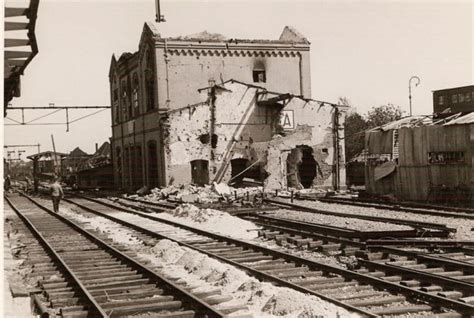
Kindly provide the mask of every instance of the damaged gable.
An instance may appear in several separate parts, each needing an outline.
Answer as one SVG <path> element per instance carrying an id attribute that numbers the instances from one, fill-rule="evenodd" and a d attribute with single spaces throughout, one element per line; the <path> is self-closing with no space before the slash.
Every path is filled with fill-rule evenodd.
<path id="1" fill-rule="evenodd" d="M 284 41 L 300 43 L 305 43 L 309 44 L 310 42 L 308 41 L 304 35 L 303 35 L 293 27 L 291 26 L 285 26 L 281 34 L 279 39 L 280 41 Z"/>

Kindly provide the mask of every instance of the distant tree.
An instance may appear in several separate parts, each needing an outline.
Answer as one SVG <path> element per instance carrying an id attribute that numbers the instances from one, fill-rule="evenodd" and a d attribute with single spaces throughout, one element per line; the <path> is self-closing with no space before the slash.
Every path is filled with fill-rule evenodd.
<path id="1" fill-rule="evenodd" d="M 399 106 L 395 106 L 389 103 L 390 104 L 374 107 L 363 116 L 354 109 L 350 110 L 346 117 L 344 126 L 345 130 L 345 151 L 347 160 L 349 160 L 361 153 L 364 148 L 365 138 L 365 131 L 372 128 L 400 119 L 402 116 L 402 112 Z M 348 99 L 340 96 L 338 104 L 350 106 Z"/>
<path id="2" fill-rule="evenodd" d="M 345 142 L 345 150 L 346 158 L 349 160 L 361 153 L 364 148 L 364 144 L 365 132 L 368 128 L 368 124 L 364 117 L 355 110 L 349 112 L 346 118 L 344 126 Z"/>
<path id="3" fill-rule="evenodd" d="M 366 115 L 366 119 L 369 127 L 372 128 L 380 126 L 390 122 L 395 121 L 402 118 L 402 111 L 400 107 L 389 103 L 390 104 L 373 107 Z"/>

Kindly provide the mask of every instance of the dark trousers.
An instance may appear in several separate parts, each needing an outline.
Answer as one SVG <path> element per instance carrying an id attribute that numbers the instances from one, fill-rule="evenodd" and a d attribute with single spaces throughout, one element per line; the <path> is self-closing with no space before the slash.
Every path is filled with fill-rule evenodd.
<path id="1" fill-rule="evenodd" d="M 59 205 L 61 198 L 58 196 L 54 196 L 52 197 L 53 205 L 54 212 L 58 212 L 59 210 Z"/>

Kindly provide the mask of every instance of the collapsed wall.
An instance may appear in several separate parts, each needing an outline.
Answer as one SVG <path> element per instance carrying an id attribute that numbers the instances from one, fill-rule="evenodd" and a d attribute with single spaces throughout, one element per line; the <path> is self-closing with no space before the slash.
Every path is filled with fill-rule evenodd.
<path id="1" fill-rule="evenodd" d="M 258 96 L 265 89 L 233 81 L 221 85 L 213 86 L 202 91 L 203 102 L 168 112 L 163 126 L 166 131 L 163 135 L 165 148 L 167 185 L 178 185 L 192 183 L 200 185 L 216 182 L 234 183 L 245 177 L 254 179 L 270 189 L 295 188 L 330 188 L 334 186 L 335 166 L 335 141 L 334 122 L 337 115 L 339 127 L 343 127 L 344 113 L 330 105 L 295 97 L 289 98 L 284 106 L 280 104 L 259 104 Z M 339 145 L 340 187 L 345 185 L 344 158 L 343 147 Z M 279 117 L 290 112 L 293 123 L 292 127 L 283 127 Z M 339 131 L 340 145 L 344 131 Z"/>
<path id="2" fill-rule="evenodd" d="M 274 124 L 271 118 L 277 116 L 257 106 L 255 97 L 258 88 L 236 83 L 226 83 L 225 87 L 216 85 L 213 92 L 216 98 L 210 98 L 206 89 L 202 93 L 202 98 L 204 102 L 168 112 L 164 126 L 167 184 L 184 184 L 193 183 L 202 185 L 214 182 L 228 182 L 232 177 L 232 161 L 242 159 L 250 163 L 258 160 L 250 146 L 254 142 L 271 139 Z"/>
<path id="3" fill-rule="evenodd" d="M 339 187 L 345 187 L 344 149 L 342 145 L 343 135 L 343 126 L 345 111 L 343 107 L 336 110 L 334 106 L 300 98 L 293 98 L 282 108 L 282 113 L 291 111 L 296 128 L 289 130 L 284 130 L 283 134 L 276 135 L 266 144 L 266 163 L 265 168 L 270 174 L 265 182 L 265 187 L 269 189 L 296 188 L 296 189 L 311 188 L 329 189 L 334 187 L 336 175 L 336 164 L 334 144 L 335 145 L 334 117 L 338 115 L 339 136 L 338 140 L 339 150 Z"/>

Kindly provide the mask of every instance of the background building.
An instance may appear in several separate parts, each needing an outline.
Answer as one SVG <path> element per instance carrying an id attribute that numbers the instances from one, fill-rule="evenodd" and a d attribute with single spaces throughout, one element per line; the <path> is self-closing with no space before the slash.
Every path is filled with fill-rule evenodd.
<path id="1" fill-rule="evenodd" d="M 474 112 L 474 84 L 469 86 L 459 87 L 439 90 L 433 91 L 433 113 L 436 118 L 443 118 L 449 116 L 453 114 L 462 112 L 463 113 Z"/>

